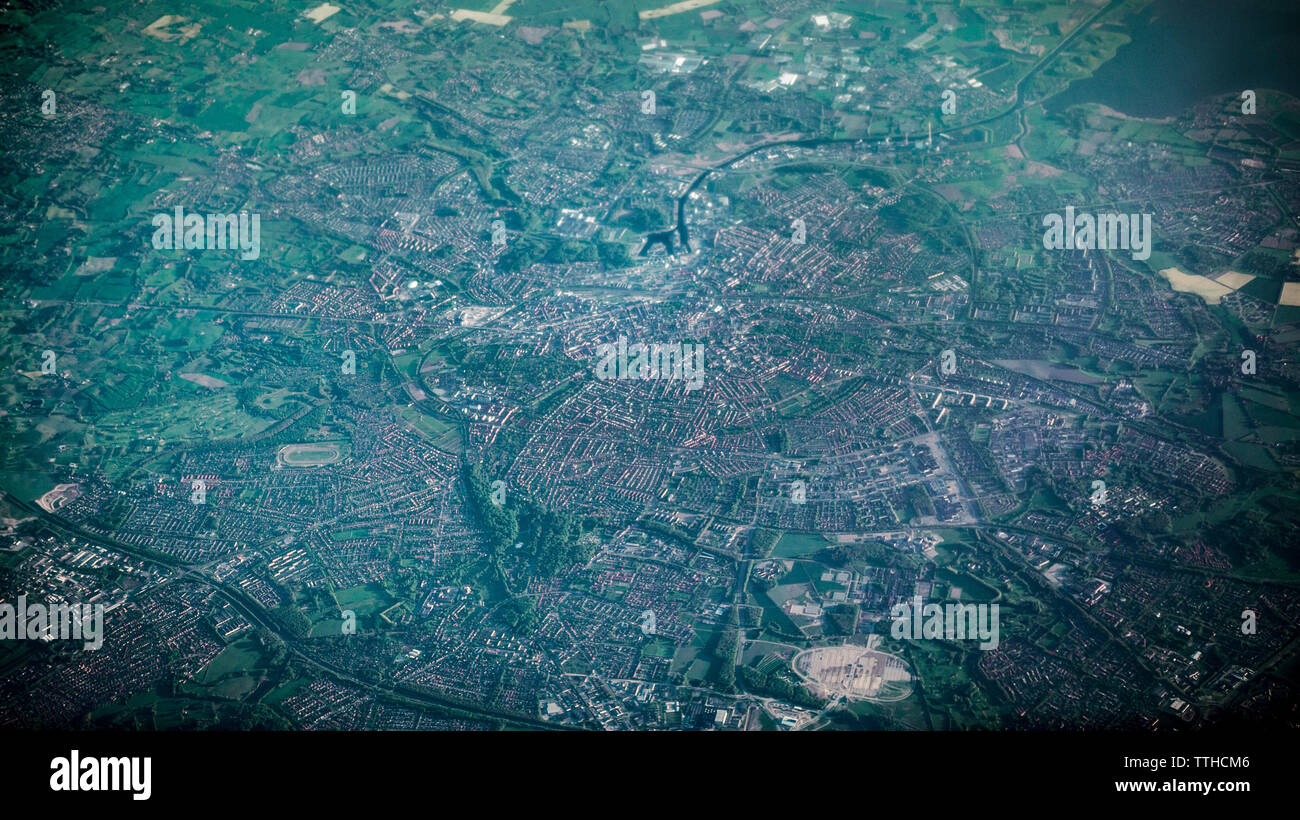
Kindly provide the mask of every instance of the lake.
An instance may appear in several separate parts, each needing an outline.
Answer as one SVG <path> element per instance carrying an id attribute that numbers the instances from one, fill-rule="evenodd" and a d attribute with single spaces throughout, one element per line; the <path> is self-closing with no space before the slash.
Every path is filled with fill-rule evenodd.
<path id="1" fill-rule="evenodd" d="M 1155 118 L 1181 115 L 1190 106 L 1212 96 L 1245 90 L 1278 89 L 1300 97 L 1300 74 L 1294 65 L 1300 51 L 1300 5 L 1290 0 L 1158 0 L 1127 21 L 1127 33 L 1133 38 L 1089 78 L 1075 83 L 1047 103 L 1048 112 L 1058 114 L 1075 103 L 1100 103 L 1132 116 Z"/>

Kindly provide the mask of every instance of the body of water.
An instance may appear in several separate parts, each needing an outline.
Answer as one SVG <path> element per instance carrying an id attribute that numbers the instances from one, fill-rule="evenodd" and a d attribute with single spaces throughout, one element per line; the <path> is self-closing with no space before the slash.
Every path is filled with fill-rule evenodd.
<path id="1" fill-rule="evenodd" d="M 1131 40 L 1089 78 L 1075 83 L 1047 103 L 1048 111 L 1056 114 L 1077 103 L 1101 103 L 1130 116 L 1157 117 L 1177 116 L 1205 98 L 1227 93 L 1237 94 L 1246 89 L 1278 89 L 1300 97 L 1300 74 L 1295 64 L 1300 52 L 1300 4 L 1290 0 L 1158 0 L 1126 21 Z"/>

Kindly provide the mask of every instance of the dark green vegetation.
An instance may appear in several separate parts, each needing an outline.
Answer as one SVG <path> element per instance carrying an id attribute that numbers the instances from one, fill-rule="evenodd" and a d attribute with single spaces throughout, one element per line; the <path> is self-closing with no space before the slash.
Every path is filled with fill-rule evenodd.
<path id="1" fill-rule="evenodd" d="M 560 570 L 576 563 L 585 563 L 594 553 L 592 541 L 582 539 L 584 531 L 575 516 L 551 511 L 530 500 L 515 501 L 509 492 L 505 504 L 497 504 L 492 497 L 492 488 L 480 463 L 466 465 L 464 472 L 468 497 L 479 522 L 486 531 L 490 553 L 498 559 L 519 557 L 529 562 L 534 571 L 544 577 L 553 576 Z M 521 552 L 513 552 L 517 543 Z"/>

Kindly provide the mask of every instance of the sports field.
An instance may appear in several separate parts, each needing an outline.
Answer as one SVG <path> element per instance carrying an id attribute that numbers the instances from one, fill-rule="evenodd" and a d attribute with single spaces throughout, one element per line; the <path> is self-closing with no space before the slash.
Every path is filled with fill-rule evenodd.
<path id="1" fill-rule="evenodd" d="M 818 692 L 832 698 L 843 697 L 853 700 L 892 701 L 907 698 L 912 692 L 912 676 L 906 662 L 896 656 L 857 645 L 846 645 L 808 649 L 796 655 L 792 662 L 795 672 Z"/>
<path id="2" fill-rule="evenodd" d="M 286 444 L 277 454 L 277 462 L 282 465 L 290 467 L 308 467 L 321 466 L 335 463 L 341 460 L 344 454 L 343 445 L 335 443 Z"/>

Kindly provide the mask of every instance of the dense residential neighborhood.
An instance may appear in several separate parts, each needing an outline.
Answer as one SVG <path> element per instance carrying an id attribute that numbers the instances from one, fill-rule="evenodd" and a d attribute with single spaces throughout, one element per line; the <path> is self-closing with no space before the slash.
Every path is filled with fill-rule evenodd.
<path id="1" fill-rule="evenodd" d="M 1094 83 L 1150 20 L 1147 0 L 1048 3 L 756 0 L 681 3 L 271 4 L 265 18 L 200 0 L 178 11 L 153 3 L 56 11 L 37 2 L 3 14 L 0 312 L 7 369 L 0 389 L 0 603 L 83 604 L 102 617 L 103 646 L 92 650 L 15 611 L 0 637 L 0 726 L 10 729 L 603 730 L 1033 729 L 1139 730 L 1296 725 L 1300 600 L 1300 267 L 1300 102 L 1285 88 L 1223 94 L 1217 87 L 1160 114 L 1124 109 Z M 1056 248 L 1043 229 L 1068 209 L 1084 238 Z M 175 215 L 179 245 L 153 243 L 155 214 Z"/>

